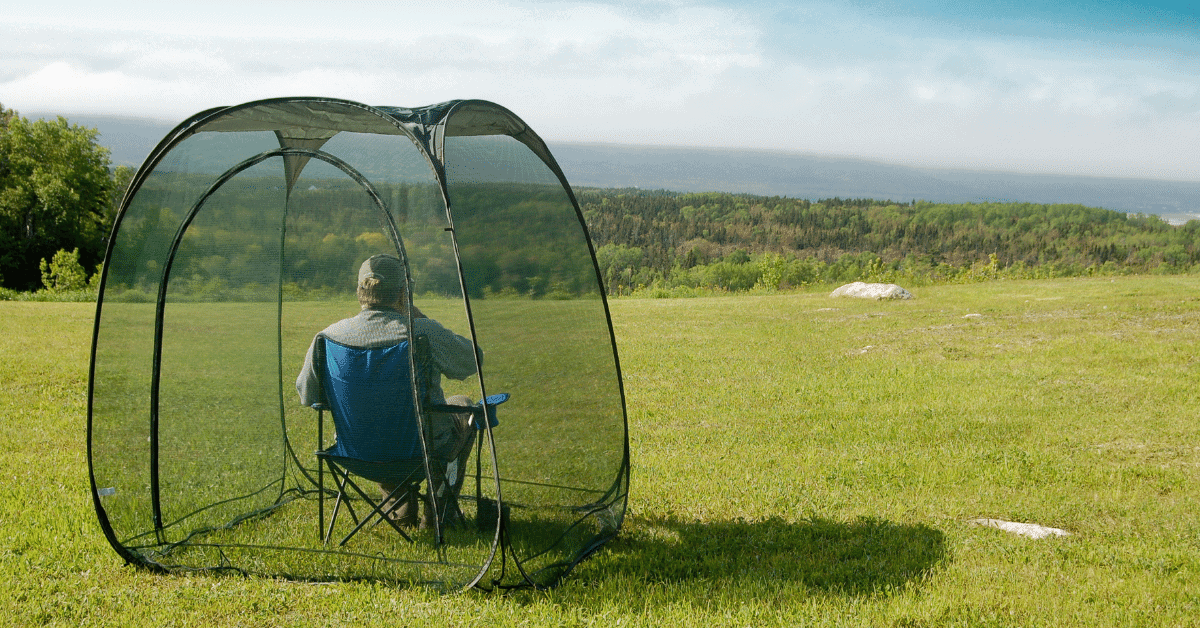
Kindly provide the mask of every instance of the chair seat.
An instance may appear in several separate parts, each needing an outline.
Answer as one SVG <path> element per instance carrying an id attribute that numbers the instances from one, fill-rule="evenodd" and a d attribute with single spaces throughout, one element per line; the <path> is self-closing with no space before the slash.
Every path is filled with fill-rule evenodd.
<path id="1" fill-rule="evenodd" d="M 425 478 L 424 462 L 422 458 L 403 459 L 386 462 L 374 462 L 334 455 L 331 448 L 326 450 L 315 452 L 318 458 L 330 460 L 339 466 L 353 473 L 370 481 L 387 484 L 397 484 L 420 481 Z"/>

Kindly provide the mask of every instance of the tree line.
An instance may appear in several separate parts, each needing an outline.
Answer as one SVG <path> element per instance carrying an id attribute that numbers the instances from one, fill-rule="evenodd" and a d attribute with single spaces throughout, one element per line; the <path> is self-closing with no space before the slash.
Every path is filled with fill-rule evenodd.
<path id="1" fill-rule="evenodd" d="M 56 275 L 51 267 L 58 252 L 73 253 L 74 265 L 95 269 L 103 259 L 107 236 L 113 223 L 119 199 L 134 172 L 127 167 L 111 168 L 108 149 L 97 144 L 98 132 L 94 129 L 71 124 L 61 116 L 54 120 L 29 120 L 0 104 L 0 287 L 18 291 L 34 290 L 78 275 L 74 268 Z M 68 264 L 68 258 L 60 256 L 60 264 Z M 70 288 L 80 288 L 74 280 Z"/>
<path id="2" fill-rule="evenodd" d="M 815 283 L 896 279 L 918 284 L 981 278 L 988 276 L 1043 277 L 1107 273 L 1184 272 L 1200 270 L 1200 220 L 1174 227 L 1157 217 L 1068 204 L 895 202 L 888 200 L 831 198 L 817 201 L 727 193 L 682 193 L 628 189 L 580 189 L 579 200 L 597 250 L 597 256 L 610 293 L 623 294 L 649 288 L 677 291 L 698 288 L 725 290 L 776 289 Z"/>
<path id="3" fill-rule="evenodd" d="M 608 293 L 773 290 L 819 283 L 871 280 L 904 282 L 910 285 L 1002 277 L 1048 277 L 1103 273 L 1194 272 L 1200 269 L 1200 220 L 1175 227 L 1156 217 L 1067 204 L 902 202 L 835 198 L 815 200 L 722 193 L 681 193 L 659 190 L 581 188 L 577 192 Z M 0 287 L 7 292 L 79 290 L 95 279 L 122 196 L 134 171 L 125 167 L 113 168 L 96 130 L 71 124 L 65 119 L 30 121 L 0 105 Z M 286 243 L 254 225 L 272 215 L 260 208 L 278 205 L 281 189 L 248 184 L 235 204 L 212 212 L 191 227 L 177 261 L 179 277 L 212 296 L 263 282 L 261 261 L 282 245 L 290 252 L 281 269 L 285 285 L 305 294 L 340 286 L 342 270 L 378 245 L 378 221 L 364 212 L 354 225 L 339 223 L 358 215 L 361 191 L 342 182 L 318 181 L 292 197 Z M 569 295 L 587 290 L 588 261 L 577 243 L 545 235 L 570 232 L 569 225 L 557 225 L 561 192 L 494 186 L 457 187 L 455 202 L 464 263 L 478 271 L 467 278 L 467 291 L 477 296 L 498 293 L 534 296 Z M 184 207 L 167 203 L 138 212 L 121 231 L 133 250 L 148 251 L 146 260 L 121 260 L 113 270 L 128 290 L 150 289 L 157 274 L 153 242 L 165 242 Z M 405 233 L 417 278 L 428 287 L 457 286 L 451 250 L 439 237 L 442 228 L 430 222 L 427 234 Z M 383 190 L 397 216 L 413 230 L 421 227 L 417 215 L 436 211 L 440 196 L 427 186 L 398 184 Z M 170 188 L 199 185 L 181 175 L 158 182 Z M 166 202 L 175 195 L 166 188 L 152 196 Z"/>

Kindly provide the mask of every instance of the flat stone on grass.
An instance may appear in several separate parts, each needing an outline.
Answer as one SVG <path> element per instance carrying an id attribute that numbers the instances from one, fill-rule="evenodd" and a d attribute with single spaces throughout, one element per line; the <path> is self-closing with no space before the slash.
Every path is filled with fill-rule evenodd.
<path id="1" fill-rule="evenodd" d="M 882 300 L 891 299 L 910 299 L 914 298 L 912 294 L 897 284 L 869 283 L 858 281 L 838 287 L 831 293 L 829 297 L 847 297 Z"/>
<path id="2" fill-rule="evenodd" d="M 1015 534 L 1035 539 L 1045 538 L 1051 536 L 1070 536 L 1069 532 L 1061 529 L 1043 526 L 1038 524 L 1013 522 L 995 519 L 973 519 L 971 523 L 988 527 L 992 527 Z"/>

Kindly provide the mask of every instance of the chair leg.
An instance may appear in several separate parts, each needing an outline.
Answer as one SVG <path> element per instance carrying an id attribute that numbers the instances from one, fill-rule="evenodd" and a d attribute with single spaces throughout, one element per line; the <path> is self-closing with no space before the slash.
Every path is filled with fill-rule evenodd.
<path id="1" fill-rule="evenodd" d="M 323 543 L 327 544 L 332 535 L 336 520 L 340 511 L 340 507 L 344 500 L 344 489 L 348 478 L 339 478 L 337 471 L 331 463 L 330 466 L 330 472 L 334 477 L 336 482 L 340 479 L 338 483 L 338 490 L 334 505 L 331 514 L 327 531 L 323 531 Z M 354 515 L 353 510 L 350 509 L 352 516 Z M 349 506 L 347 501 L 348 510 Z"/>
<path id="2" fill-rule="evenodd" d="M 339 470 L 334 464 L 328 462 L 330 471 L 338 483 L 338 492 L 332 512 L 327 531 L 323 534 L 323 543 L 327 544 L 332 535 L 335 524 L 340 511 L 340 507 L 344 503 L 353 520 L 358 526 L 354 530 L 360 529 L 365 521 L 360 520 L 349 499 L 346 498 L 346 487 L 348 483 L 358 489 L 351 480 L 347 472 Z"/>
<path id="3" fill-rule="evenodd" d="M 337 488 L 337 493 L 327 529 L 322 521 L 321 531 L 322 541 L 327 544 L 332 536 L 343 503 L 356 525 L 338 544 L 343 546 L 357 533 L 369 524 L 378 524 L 379 520 L 384 520 L 410 544 L 413 540 L 390 515 L 404 503 L 395 499 L 399 495 L 416 494 L 417 489 L 410 473 L 407 479 L 391 487 L 380 502 L 371 498 L 352 478 L 349 470 L 329 459 L 324 460 Z M 348 489 L 353 489 L 371 509 L 360 518 L 355 511 Z"/>
<path id="4" fill-rule="evenodd" d="M 364 500 L 369 505 L 373 507 L 373 513 L 369 514 L 359 521 L 357 526 L 340 541 L 339 545 L 343 545 L 369 522 L 375 516 L 379 516 L 392 526 L 405 540 L 411 543 L 412 539 L 403 530 L 399 525 L 384 513 L 380 504 L 375 504 L 370 498 L 356 483 L 349 479 L 347 474 L 346 478 L 348 483 Z M 398 487 L 397 491 L 404 487 Z"/>
<path id="5" fill-rule="evenodd" d="M 327 538 L 324 533 L 324 504 L 325 500 L 324 487 L 324 465 L 318 460 L 318 533 L 323 542 L 327 542 Z"/>
<path id="6" fill-rule="evenodd" d="M 319 457 L 317 460 L 318 486 L 318 493 L 319 497 L 318 508 L 318 533 L 321 538 L 323 543 L 327 543 L 328 539 L 324 532 L 324 503 L 325 499 L 324 486 L 324 465 Z M 317 444 L 316 451 L 320 452 L 324 449 L 323 424 L 323 418 L 324 412 L 323 407 L 318 407 Z"/>

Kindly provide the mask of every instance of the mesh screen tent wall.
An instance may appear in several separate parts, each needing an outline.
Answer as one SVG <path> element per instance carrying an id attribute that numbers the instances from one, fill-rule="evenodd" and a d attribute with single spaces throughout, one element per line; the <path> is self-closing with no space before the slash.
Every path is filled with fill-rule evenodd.
<path id="1" fill-rule="evenodd" d="M 608 308 L 581 211 L 564 176 L 541 139 L 510 111 L 486 101 L 455 101 L 417 109 L 374 107 L 337 99 L 288 97 L 210 110 L 184 121 L 159 144 L 133 179 L 111 235 L 96 313 L 89 388 L 88 451 L 94 503 L 105 535 L 120 555 L 132 563 L 162 570 L 226 570 L 310 580 L 365 578 L 444 587 L 549 586 L 618 532 L 627 504 L 629 457 L 624 395 Z M 448 328 L 473 340 L 485 354 L 478 374 L 462 382 L 445 380 L 445 392 L 479 398 L 506 391 L 512 398 L 499 409 L 499 425 L 480 433 L 460 502 L 468 525 L 446 529 L 442 540 L 424 530 L 408 543 L 385 523 L 360 533 L 344 546 L 321 542 L 316 479 L 317 412 L 300 404 L 293 385 L 309 343 L 324 326 L 359 312 L 354 292 L 359 263 L 378 252 L 407 258 L 414 305 Z M 509 513 L 500 527 L 483 515 L 496 510 Z"/>

